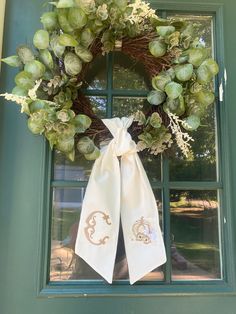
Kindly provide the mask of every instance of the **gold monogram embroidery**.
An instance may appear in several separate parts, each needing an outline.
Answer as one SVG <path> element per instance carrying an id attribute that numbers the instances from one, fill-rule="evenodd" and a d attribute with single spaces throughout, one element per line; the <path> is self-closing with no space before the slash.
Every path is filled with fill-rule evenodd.
<path id="1" fill-rule="evenodd" d="M 151 237 L 150 239 L 151 231 L 151 226 L 149 222 L 142 217 L 141 218 L 141 219 L 136 221 L 133 226 L 132 229 L 136 241 L 141 241 L 145 244 L 147 244 L 151 243 Z"/>
<path id="2" fill-rule="evenodd" d="M 97 224 L 96 217 L 100 215 L 102 219 L 106 222 L 107 225 L 111 225 L 110 218 L 107 214 L 101 211 L 94 211 L 87 217 L 86 222 L 87 226 L 84 229 L 85 235 L 88 241 L 94 245 L 102 245 L 106 244 L 106 243 L 109 238 L 109 236 L 105 236 L 100 239 L 97 240 L 97 241 L 93 239 L 93 237 L 96 231 L 96 229 L 95 229 Z"/>

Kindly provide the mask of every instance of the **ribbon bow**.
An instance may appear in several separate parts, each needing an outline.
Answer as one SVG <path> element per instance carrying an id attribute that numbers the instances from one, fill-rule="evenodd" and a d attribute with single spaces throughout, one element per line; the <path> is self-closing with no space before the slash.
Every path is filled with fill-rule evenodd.
<path id="1" fill-rule="evenodd" d="M 120 217 L 123 231 L 126 255 L 128 264 L 130 283 L 132 284 L 154 269 L 166 262 L 166 258 L 165 249 L 159 224 L 158 211 L 155 198 L 146 174 L 138 155 L 135 144 L 127 130 L 132 123 L 133 118 L 113 118 L 102 120 L 114 137 L 102 152 L 100 157 L 95 161 L 88 184 L 83 202 L 79 226 L 75 248 L 75 253 L 83 259 L 97 272 L 111 284 L 112 281 L 117 247 Z"/>

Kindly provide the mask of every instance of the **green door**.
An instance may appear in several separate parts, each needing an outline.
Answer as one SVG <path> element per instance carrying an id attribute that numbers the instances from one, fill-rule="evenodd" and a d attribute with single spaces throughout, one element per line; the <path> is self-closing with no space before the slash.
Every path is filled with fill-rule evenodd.
<path id="1" fill-rule="evenodd" d="M 236 151 L 234 131 L 236 113 L 235 74 L 236 37 L 234 36 L 236 3 L 232 0 L 174 1 L 151 1 L 161 16 L 190 19 L 199 24 L 199 33 L 203 40 L 213 47 L 213 53 L 221 68 L 216 84 L 217 102 L 209 112 L 201 131 L 195 139 L 193 159 L 187 162 L 178 157 L 147 159 L 144 154 L 142 158 L 158 202 L 167 253 L 167 263 L 133 286 L 129 286 L 121 235 L 116 266 L 114 283 L 110 286 L 73 254 L 73 237 L 78 221 L 78 216 L 91 165 L 78 159 L 73 165 L 64 160 L 59 153 L 52 154 L 43 138 L 34 136 L 28 131 L 25 116 L 20 114 L 16 105 L 1 101 L 0 112 L 0 293 L 0 314 L 55 314 L 90 313 L 138 314 L 144 313 L 177 314 L 217 313 L 236 314 L 236 247 L 235 242 L 236 234 L 235 195 L 236 183 Z M 88 81 L 89 87 L 86 93 L 101 115 L 116 116 L 127 114 L 125 103 L 130 107 L 142 105 L 148 86 L 141 68 L 132 65 L 117 53 L 96 61 Z M 40 27 L 39 18 L 43 10 L 43 1 L 8 0 L 6 4 L 3 50 L 3 56 L 14 55 L 15 47 L 21 43 L 30 44 L 35 30 Z M 12 90 L 15 71 L 2 65 L 0 92 Z M 123 85 L 124 77 L 129 83 Z"/>

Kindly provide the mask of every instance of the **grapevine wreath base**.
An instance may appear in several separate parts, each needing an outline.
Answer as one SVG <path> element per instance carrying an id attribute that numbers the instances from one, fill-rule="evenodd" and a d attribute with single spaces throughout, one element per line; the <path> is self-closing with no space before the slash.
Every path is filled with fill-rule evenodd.
<path id="1" fill-rule="evenodd" d="M 20 71 L 15 78 L 16 85 L 11 94 L 5 92 L 2 96 L 21 105 L 22 111 L 29 116 L 28 123 L 29 129 L 35 134 L 42 134 L 49 140 L 50 146 L 64 153 L 69 159 L 74 160 L 76 148 L 89 160 L 94 160 L 100 155 L 99 144 L 111 138 L 111 134 L 93 110 L 89 100 L 83 95 L 82 91 L 85 84 L 85 77 L 89 70 L 91 64 L 96 57 L 118 50 L 136 62 L 142 64 L 150 79 L 153 89 L 149 92 L 147 99 L 150 105 L 146 111 L 137 111 L 134 115 L 134 121 L 129 129 L 132 137 L 136 142 L 139 151 L 146 150 L 150 153 L 156 155 L 173 147 L 178 147 L 186 157 L 191 153 L 191 132 L 197 130 L 209 106 L 215 101 L 212 80 L 218 72 L 218 65 L 211 57 L 211 49 L 206 47 L 196 24 L 179 20 L 170 20 L 159 18 L 149 4 L 140 0 L 108 0 L 104 1 L 96 0 L 61 0 L 50 3 L 51 11 L 44 13 L 41 18 L 43 28 L 36 31 L 33 40 L 34 49 L 24 45 L 18 46 L 16 54 L 1 60 L 11 66 L 19 67 Z"/>

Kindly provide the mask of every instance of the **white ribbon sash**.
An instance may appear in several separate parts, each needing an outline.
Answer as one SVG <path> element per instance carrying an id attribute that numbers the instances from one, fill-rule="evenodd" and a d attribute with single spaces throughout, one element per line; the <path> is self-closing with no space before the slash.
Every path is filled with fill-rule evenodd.
<path id="1" fill-rule="evenodd" d="M 128 264 L 130 283 L 132 284 L 143 277 L 148 273 L 166 262 L 166 258 L 165 249 L 159 223 L 158 211 L 155 198 L 146 174 L 136 150 L 136 145 L 127 131 L 133 120 L 132 118 L 114 118 L 102 120 L 114 137 L 95 162 L 92 171 L 88 184 L 83 202 L 79 226 L 75 248 L 75 253 L 83 259 L 97 272 L 110 283 L 112 282 L 118 239 L 120 217 L 123 230 L 126 255 Z M 120 163 L 117 157 L 121 157 Z"/>

